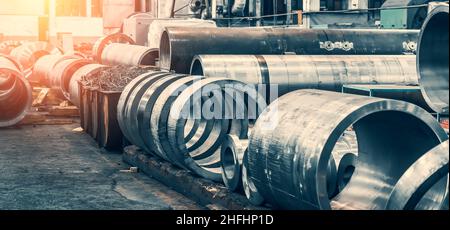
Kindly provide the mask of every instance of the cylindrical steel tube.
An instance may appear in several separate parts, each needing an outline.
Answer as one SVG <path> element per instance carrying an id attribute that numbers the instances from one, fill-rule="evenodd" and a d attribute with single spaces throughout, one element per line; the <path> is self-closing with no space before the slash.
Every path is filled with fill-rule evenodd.
<path id="1" fill-rule="evenodd" d="M 386 209 L 391 210 L 410 210 L 417 209 L 438 210 L 448 208 L 448 200 L 446 200 L 446 196 L 448 196 L 448 184 L 449 162 L 449 141 L 447 140 L 431 150 L 415 162 L 404 174 L 399 180 L 391 193 Z"/>
<path id="2" fill-rule="evenodd" d="M 101 63 L 107 65 L 118 65 L 139 66 L 143 65 L 150 66 L 155 66 L 156 62 L 159 57 L 159 53 L 158 49 L 153 49 L 143 46 L 124 44 L 117 43 L 113 43 L 105 47 L 102 54 L 101 59 Z"/>
<path id="3" fill-rule="evenodd" d="M 420 34 L 417 55 L 417 67 L 419 75 L 420 85 L 424 96 L 429 105 L 436 113 L 449 114 L 449 28 L 449 6 L 439 6 L 431 12 L 425 21 L 424 25 Z"/>
<path id="4" fill-rule="evenodd" d="M 42 57 L 46 55 L 53 54 L 62 54 L 62 52 L 58 49 L 49 43 L 45 42 L 37 41 L 39 42 L 29 42 L 22 45 L 16 48 L 11 51 L 11 56 L 17 59 L 22 66 L 24 70 L 32 68 L 35 63 Z"/>
<path id="5" fill-rule="evenodd" d="M 418 76 L 415 68 L 416 62 L 414 55 L 374 55 L 368 56 L 354 55 L 315 55 L 203 55 L 199 55 L 193 60 L 190 71 L 192 75 L 199 75 L 207 77 L 223 77 L 235 79 L 250 84 L 258 85 L 256 84 L 272 85 L 277 87 L 277 95 L 266 95 L 267 98 L 275 98 L 295 90 L 311 88 L 341 92 L 344 85 L 349 84 L 391 84 L 414 85 L 418 85 Z"/>
<path id="6" fill-rule="evenodd" d="M 70 80 L 69 86 L 69 90 L 70 102 L 75 105 L 75 106 L 80 107 L 80 95 L 78 82 L 85 76 L 90 75 L 95 75 L 110 67 L 104 65 L 98 64 L 88 64 L 84 66 L 83 66 L 77 70 L 76 71 L 73 75 Z"/>
<path id="7" fill-rule="evenodd" d="M 104 49 L 109 45 L 114 43 L 131 44 L 135 44 L 134 40 L 128 36 L 122 33 L 116 33 L 108 35 L 107 35 L 98 39 L 95 43 L 92 50 L 93 50 L 93 54 L 98 62 L 101 62 L 102 54 Z"/>
<path id="8" fill-rule="evenodd" d="M 66 59 L 68 60 L 63 60 L 56 64 L 50 73 L 50 87 L 57 90 L 61 96 L 64 96 L 68 100 L 70 100 L 69 89 L 70 81 L 74 73 L 80 68 L 86 65 L 91 64 L 91 61 L 86 59 Z"/>
<path id="9" fill-rule="evenodd" d="M 168 27 L 199 27 L 203 28 L 210 27 L 217 27 L 215 21 L 209 20 L 190 19 L 182 18 L 158 18 L 153 20 L 149 27 L 148 38 L 148 47 L 153 48 L 159 49 L 160 41 L 161 41 L 161 37 L 167 26 Z"/>
<path id="10" fill-rule="evenodd" d="M 394 100 L 368 97 L 316 90 L 299 90 L 283 96 L 269 106 L 256 123 L 251 136 L 248 153 L 250 174 L 254 183 L 264 199 L 280 208 L 291 209 L 384 209 L 395 184 L 409 167 L 430 149 L 449 138 L 433 116 L 424 110 L 412 104 Z M 331 200 L 328 196 L 326 174 L 331 153 L 338 139 L 350 127 L 354 128 L 358 142 L 358 159 L 354 173 L 344 190 Z"/>
<path id="11" fill-rule="evenodd" d="M 191 62 L 196 55 L 217 54 L 246 54 L 261 55 L 294 53 L 300 55 L 381 55 L 385 54 L 396 55 L 412 52 L 407 44 L 416 43 L 419 31 L 413 30 L 315 30 L 292 28 L 186 28 L 175 27 L 166 29 L 162 36 L 160 46 L 160 66 L 164 69 L 169 69 L 181 73 L 188 73 Z"/>
<path id="12" fill-rule="evenodd" d="M 21 121 L 26 115 L 32 103 L 32 88 L 21 72 L 17 67 L 17 63 L 8 57 L 0 55 L 0 127 L 6 127 L 15 125 Z"/>
<path id="13" fill-rule="evenodd" d="M 242 189 L 242 166 L 244 153 L 247 151 L 248 145 L 248 139 L 241 139 L 234 135 L 227 135 L 222 145 L 221 150 L 221 161 L 222 175 L 223 181 L 227 188 L 231 191 L 236 191 Z"/>
<path id="14" fill-rule="evenodd" d="M 42 57 L 37 61 L 33 67 L 32 72 L 32 77 L 40 82 L 45 84 L 50 87 L 50 73 L 59 62 L 70 59 L 79 59 L 79 57 L 70 55 L 61 55 L 57 54 L 55 55 L 47 55 Z"/>

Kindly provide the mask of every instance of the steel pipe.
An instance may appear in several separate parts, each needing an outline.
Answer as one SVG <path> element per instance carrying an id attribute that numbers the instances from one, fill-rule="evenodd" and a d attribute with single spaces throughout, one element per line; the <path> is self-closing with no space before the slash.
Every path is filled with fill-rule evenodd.
<path id="1" fill-rule="evenodd" d="M 412 104 L 394 100 L 367 97 L 316 90 L 300 90 L 285 95 L 270 105 L 257 121 L 250 137 L 249 152 L 249 169 L 252 180 L 264 199 L 279 208 L 288 209 L 384 209 L 396 183 L 410 166 L 430 149 L 449 138 L 433 116 L 424 110 Z M 358 144 L 358 157 L 354 173 L 346 187 L 331 201 L 327 189 L 327 168 L 331 153 L 338 139 L 351 125 L 355 131 Z"/>
<path id="2" fill-rule="evenodd" d="M 11 51 L 17 47 L 21 46 L 24 43 L 21 41 L 17 41 L 10 40 L 6 41 L 0 42 L 0 54 L 9 55 L 10 55 Z"/>
<path id="3" fill-rule="evenodd" d="M 113 34 L 107 35 L 98 39 L 95 43 L 92 50 L 96 61 L 101 62 L 103 51 L 108 45 L 116 43 L 129 44 L 135 44 L 134 40 L 128 36 L 122 33 L 115 33 Z"/>
<path id="4" fill-rule="evenodd" d="M 15 125 L 21 121 L 26 115 L 32 103 L 32 88 L 22 74 L 15 61 L 9 57 L 0 55 L 0 127 L 7 127 Z"/>
<path id="5" fill-rule="evenodd" d="M 258 206 L 263 204 L 264 203 L 264 199 L 254 184 L 250 174 L 249 168 L 248 157 L 248 149 L 244 154 L 243 158 L 242 171 L 242 178 L 244 193 L 247 198 L 251 204 Z"/>
<path id="6" fill-rule="evenodd" d="M 54 55 L 46 55 L 42 57 L 38 60 L 36 62 L 32 69 L 32 78 L 37 80 L 42 83 L 43 83 L 48 86 L 50 86 L 51 78 L 50 79 L 50 74 L 54 67 L 62 61 L 70 59 L 79 59 L 79 57 L 71 55 L 61 55 L 58 54 Z"/>
<path id="7" fill-rule="evenodd" d="M 435 112 L 449 115 L 449 31 L 449 6 L 439 6 L 431 12 L 425 21 L 420 34 L 417 55 L 417 67 L 419 75 L 419 79 L 422 92 L 429 105 Z"/>
<path id="8" fill-rule="evenodd" d="M 54 66 L 50 73 L 49 78 L 50 76 L 49 86 L 56 90 L 62 96 L 68 100 L 70 100 L 70 95 L 69 91 L 70 85 L 70 81 L 74 73 L 79 69 L 84 66 L 93 63 L 89 60 L 85 59 L 67 59 L 61 61 Z"/>
<path id="9" fill-rule="evenodd" d="M 158 18 L 153 20 L 149 27 L 148 38 L 148 47 L 153 48 L 159 49 L 161 38 L 163 33 L 167 27 L 201 27 L 199 28 L 217 27 L 216 22 L 211 20 L 188 19 L 184 18 Z"/>
<path id="10" fill-rule="evenodd" d="M 29 42 L 17 47 L 11 51 L 11 55 L 20 63 L 24 70 L 34 67 L 32 66 L 42 57 L 51 54 L 62 54 L 61 50 L 60 50 L 51 44 L 50 43 L 38 41 L 39 42 Z"/>
<path id="11" fill-rule="evenodd" d="M 182 162 L 190 170 L 203 177 L 218 181 L 222 180 L 220 165 L 220 148 L 227 134 L 235 135 L 242 139 L 247 139 L 250 114 L 256 114 L 264 109 L 265 103 L 255 89 L 247 89 L 243 83 L 233 80 L 222 78 L 199 79 L 198 83 L 190 84 L 176 99 L 173 103 L 168 114 L 161 113 L 162 120 L 160 120 L 163 125 L 167 115 L 167 135 L 160 135 L 158 140 L 161 140 L 163 148 L 172 149 L 167 153 L 179 153 L 169 156 L 179 162 Z M 203 121 L 212 121 L 217 124 L 206 140 L 197 149 L 191 150 L 186 146 L 185 142 L 186 131 L 185 127 L 188 120 L 187 115 L 193 114 L 194 118 L 201 115 Z M 215 116 L 209 117 L 203 113 L 206 111 L 214 111 Z M 193 105 L 192 102 L 203 101 L 199 106 Z M 237 110 L 233 110 L 234 107 L 243 109 L 241 111 Z M 239 116 L 242 111 L 243 117 Z M 154 138 L 156 134 L 152 131 Z M 167 139 L 169 143 L 164 143 Z"/>
<path id="12" fill-rule="evenodd" d="M 231 54 L 262 55 L 294 53 L 301 55 L 381 55 L 385 54 L 394 55 L 400 55 L 406 52 L 413 52 L 415 45 L 407 45 L 417 43 L 418 31 L 414 30 L 315 30 L 292 28 L 186 28 L 174 27 L 166 29 L 161 38 L 160 49 L 160 66 L 164 69 L 169 69 L 181 73 L 188 73 L 193 59 L 196 55 L 219 54 Z"/>
<path id="13" fill-rule="evenodd" d="M 248 147 L 248 139 L 240 139 L 239 137 L 232 135 L 227 135 L 222 145 L 221 150 L 221 157 L 220 155 L 223 182 L 230 191 L 236 191 L 242 189 L 242 171 L 243 157 Z"/>
<path id="14" fill-rule="evenodd" d="M 78 82 L 82 80 L 83 77 L 90 75 L 90 76 L 95 75 L 97 75 L 103 71 L 109 68 L 109 67 L 104 65 L 98 64 L 88 64 L 86 65 L 81 67 L 73 73 L 69 83 L 69 97 L 70 97 L 69 101 L 73 104 L 78 107 L 80 107 L 80 97 L 79 86 Z"/>
<path id="15" fill-rule="evenodd" d="M 414 55 L 404 55 L 400 56 L 392 55 L 352 56 L 319 55 L 321 56 L 301 55 L 199 55 L 193 59 L 190 71 L 192 75 L 199 75 L 207 77 L 224 77 L 238 80 L 250 84 L 257 85 L 259 84 L 277 86 L 278 92 L 271 92 L 279 95 L 266 95 L 267 98 L 274 99 L 294 90 L 311 88 L 341 92 L 344 85 L 349 84 L 389 84 L 418 85 L 418 76 L 415 68 L 416 62 Z"/>
<path id="16" fill-rule="evenodd" d="M 118 109 L 118 115 L 119 125 L 127 139 L 147 152 L 154 154 L 178 166 L 189 170 L 202 177 L 218 181 L 222 180 L 220 166 L 220 147 L 227 134 L 233 134 L 243 138 L 247 138 L 248 128 L 248 119 L 243 118 L 239 120 L 232 117 L 209 118 L 205 117 L 191 117 L 195 114 L 203 114 L 203 110 L 210 111 L 217 109 L 216 106 L 230 110 L 234 106 L 238 105 L 250 108 L 250 102 L 259 103 L 265 105 L 255 90 L 244 90 L 246 85 L 233 80 L 218 78 L 203 79 L 199 77 L 180 75 L 164 72 L 151 72 L 140 76 L 127 85 L 119 100 Z M 237 87 L 230 91 L 224 91 L 229 84 Z M 242 97 L 233 98 L 232 94 L 240 92 Z M 223 100 L 222 95 L 231 95 Z M 249 99 L 244 101 L 244 97 Z"/>
<path id="17" fill-rule="evenodd" d="M 447 140 L 431 150 L 415 162 L 404 174 L 398 181 L 391 194 L 387 204 L 386 209 L 391 210 L 411 210 L 416 209 L 439 210 L 444 208 L 448 209 L 448 200 L 446 200 L 448 193 L 449 154 L 449 141 Z"/>
<path id="18" fill-rule="evenodd" d="M 101 63 L 107 65 L 118 65 L 139 66 L 143 65 L 150 66 L 155 66 L 156 62 L 159 57 L 159 49 L 153 49 L 143 46 L 125 44 L 115 43 L 113 44 L 109 44 L 103 51 L 101 58 Z"/>

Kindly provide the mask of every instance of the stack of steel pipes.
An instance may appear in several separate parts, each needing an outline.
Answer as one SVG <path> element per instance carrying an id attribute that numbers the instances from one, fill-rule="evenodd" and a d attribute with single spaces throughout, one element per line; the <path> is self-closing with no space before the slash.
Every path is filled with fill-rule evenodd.
<path id="1" fill-rule="evenodd" d="M 7 127 L 15 125 L 21 121 L 24 118 L 32 104 L 32 89 L 30 85 L 23 75 L 20 69 L 20 65 L 10 57 L 0 55 L 0 127 Z"/>
<path id="2" fill-rule="evenodd" d="M 448 143 L 434 149 L 437 145 L 448 140 L 448 136 L 433 116 L 424 110 L 410 103 L 393 100 L 368 97 L 316 90 L 299 90 L 285 95 L 270 105 L 257 121 L 250 137 L 245 164 L 247 181 L 251 181 L 253 187 L 251 191 L 252 197 L 258 196 L 278 208 L 287 209 L 362 209 L 366 210 L 395 209 L 448 209 L 448 176 Z M 329 162 L 331 157 L 335 157 L 332 152 L 341 136 L 349 127 L 355 131 L 358 147 L 358 154 L 351 178 L 345 186 L 336 196 L 330 197 L 329 184 Z"/>
<path id="3" fill-rule="evenodd" d="M 166 29 L 161 38 L 160 49 L 160 68 L 175 71 L 179 73 L 189 73 L 191 63 L 196 55 L 220 54 L 225 55 L 281 55 L 286 54 L 309 55 L 401 55 L 407 53 L 414 53 L 419 32 L 415 30 L 330 30 L 287 28 L 192 28 L 175 27 Z"/>
<path id="4" fill-rule="evenodd" d="M 250 118 L 256 119 L 258 113 L 264 109 L 266 103 L 256 90 L 247 89 L 244 84 L 238 81 L 224 78 L 206 78 L 162 72 L 149 72 L 138 77 L 128 84 L 121 96 L 118 106 L 118 119 L 120 127 L 125 137 L 132 143 L 149 153 L 154 154 L 182 168 L 187 169 L 200 176 L 216 181 L 222 181 L 220 162 L 220 147 L 229 133 L 240 138 L 247 138 Z"/>

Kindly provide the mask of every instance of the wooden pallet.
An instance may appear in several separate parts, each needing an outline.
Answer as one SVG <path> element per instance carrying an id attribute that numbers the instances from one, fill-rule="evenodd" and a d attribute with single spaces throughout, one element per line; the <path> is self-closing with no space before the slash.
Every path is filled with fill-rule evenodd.
<path id="1" fill-rule="evenodd" d="M 146 154 L 138 148 L 134 146 L 124 148 L 123 161 L 137 168 L 144 173 L 180 193 L 195 201 L 200 204 L 212 209 L 245 210 L 266 210 L 269 208 L 263 207 L 257 207 L 250 204 L 246 197 L 243 195 L 231 192 L 222 184 L 210 181 L 196 176 L 186 170 L 180 169 L 167 162 L 163 161 L 158 158 Z"/>

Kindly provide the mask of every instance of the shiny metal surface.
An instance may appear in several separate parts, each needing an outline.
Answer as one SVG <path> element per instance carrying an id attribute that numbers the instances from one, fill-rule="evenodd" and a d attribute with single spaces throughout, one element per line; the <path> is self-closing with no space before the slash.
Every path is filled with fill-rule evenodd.
<path id="1" fill-rule="evenodd" d="M 133 139 L 133 133 L 128 130 L 129 126 L 127 123 L 129 118 L 125 114 L 128 110 L 127 106 L 128 107 L 130 103 L 137 103 L 134 101 L 139 101 L 142 99 L 131 97 L 132 93 L 141 82 L 150 77 L 154 74 L 159 74 L 156 72 L 148 72 L 137 77 L 130 82 L 124 89 L 120 97 L 118 104 L 117 111 L 117 115 L 119 126 L 123 133 L 126 138 L 130 141 Z M 142 148 L 144 147 L 142 146 L 137 146 Z"/>
<path id="2" fill-rule="evenodd" d="M 49 86 L 54 89 L 56 89 L 60 96 L 64 96 L 68 100 L 70 100 L 70 96 L 69 91 L 70 81 L 74 73 L 79 69 L 84 66 L 92 63 L 93 62 L 87 59 L 83 59 L 79 58 L 80 59 L 66 59 L 61 61 L 57 63 L 51 71 L 49 75 L 50 79 L 49 80 Z"/>
<path id="3" fill-rule="evenodd" d="M 448 196 L 448 184 L 449 162 L 449 141 L 447 140 L 431 150 L 415 162 L 404 174 L 399 180 L 395 186 L 390 196 L 386 209 L 391 210 L 411 210 L 416 209 L 439 210 L 446 206 L 448 210 L 448 200 L 446 200 L 446 196 Z M 443 203 L 447 201 L 447 205 Z"/>
<path id="4" fill-rule="evenodd" d="M 101 59 L 102 57 L 103 51 L 108 45 L 116 43 L 129 44 L 133 44 L 135 43 L 133 39 L 126 35 L 122 33 L 116 33 L 108 35 L 107 35 L 98 39 L 95 43 L 93 47 L 93 54 L 96 60 L 97 61 L 101 63 Z"/>
<path id="5" fill-rule="evenodd" d="M 222 180 L 220 164 L 220 148 L 223 143 L 225 137 L 229 134 L 235 135 L 241 138 L 247 138 L 248 132 L 249 120 L 247 116 L 252 109 L 249 105 L 257 105 L 256 111 L 263 111 L 265 103 L 256 90 L 249 89 L 244 91 L 246 85 L 241 82 L 224 78 L 209 78 L 200 80 L 196 83 L 190 84 L 176 99 L 173 103 L 170 109 L 167 120 L 167 136 L 160 136 L 160 140 L 165 141 L 166 139 L 170 142 L 166 146 L 173 150 L 168 152 L 173 154 L 171 157 L 184 164 L 190 170 L 203 177 L 218 181 Z M 207 138 L 194 150 L 187 148 L 185 140 L 185 128 L 188 118 L 181 116 L 189 110 L 191 115 L 199 113 L 203 115 L 203 111 L 213 111 L 217 109 L 218 104 L 222 105 L 225 109 L 221 111 L 220 117 L 207 118 L 203 117 L 200 119 L 214 122 L 214 127 Z M 237 119 L 237 113 L 228 114 L 226 111 L 232 111 L 233 105 L 237 108 L 243 108 L 245 115 L 243 118 Z M 192 101 L 199 101 L 206 96 L 210 99 L 201 103 L 200 107 L 192 107 Z M 232 95 L 236 93 L 243 96 L 232 97 Z M 248 101 L 244 101 L 243 98 L 248 98 Z M 196 109 L 202 108 L 202 112 Z M 203 98 L 198 96 L 203 94 Z M 231 89 L 227 87 L 233 86 Z"/>
<path id="6" fill-rule="evenodd" d="M 243 186 L 242 181 L 242 167 L 244 154 L 247 150 L 248 146 L 248 139 L 241 139 L 234 135 L 227 135 L 222 145 L 221 150 L 221 161 L 222 175 L 223 181 L 225 185 L 230 191 L 234 191 L 241 190 Z"/>
<path id="7" fill-rule="evenodd" d="M 166 29 L 161 38 L 160 49 L 160 68 L 169 69 L 181 73 L 188 73 L 193 59 L 196 55 L 221 54 L 232 54 L 263 55 L 293 53 L 301 55 L 399 55 L 412 51 L 403 45 L 417 41 L 419 31 L 411 30 L 333 30 L 286 28 L 189 28 L 173 27 Z"/>
<path id="8" fill-rule="evenodd" d="M 143 46 L 133 45 L 127 44 L 113 43 L 105 47 L 102 53 L 101 59 L 101 63 L 107 65 L 118 65 L 139 66 L 143 65 L 150 66 L 155 66 L 156 62 L 159 57 L 159 53 L 158 49 L 153 49 Z"/>
<path id="9" fill-rule="evenodd" d="M 449 50 L 449 6 L 439 6 L 431 12 L 425 21 L 420 34 L 417 55 L 417 67 L 420 78 L 420 85 L 424 96 L 430 107 L 438 113 L 447 114 L 449 113 Z"/>
<path id="10" fill-rule="evenodd" d="M 80 107 L 80 95 L 78 81 L 79 81 L 85 76 L 90 75 L 97 74 L 104 70 L 108 69 L 109 67 L 104 65 L 98 64 L 88 64 L 86 65 L 81 67 L 73 73 L 72 77 L 70 78 L 69 87 L 69 93 L 70 99 L 69 101 L 73 104 L 78 107 Z"/>
<path id="11" fill-rule="evenodd" d="M 26 115 L 32 103 L 32 89 L 29 83 L 22 74 L 15 61 L 10 57 L 0 55 L 0 127 L 7 127 L 15 125 L 21 121 Z"/>
<path id="12" fill-rule="evenodd" d="M 53 54 L 57 54 L 61 55 L 62 51 L 51 44 L 46 42 L 39 41 L 37 42 L 29 42 L 22 45 L 12 50 L 10 54 L 12 56 L 21 64 L 24 70 L 32 68 L 35 63 L 42 57 L 46 55 Z"/>
<path id="13" fill-rule="evenodd" d="M 410 166 L 430 149 L 449 138 L 432 115 L 415 105 L 400 101 L 343 94 L 317 90 L 300 90 L 285 95 L 270 105 L 257 121 L 250 137 L 249 152 L 249 167 L 251 178 L 260 194 L 269 202 L 279 208 L 288 209 L 384 209 L 396 183 Z M 349 127 L 353 127 L 358 141 L 358 156 L 355 170 L 348 184 L 334 199 L 329 199 L 326 176 L 328 163 L 335 145 L 339 138 Z"/>
<path id="14" fill-rule="evenodd" d="M 156 155 L 178 166 L 189 170 L 202 177 L 217 181 L 222 180 L 220 165 L 220 148 L 227 134 L 236 135 L 241 138 L 247 138 L 249 121 L 245 119 L 192 117 L 191 114 L 202 113 L 202 110 L 214 110 L 214 106 L 219 103 L 230 110 L 232 106 L 247 106 L 241 103 L 257 102 L 264 106 L 262 97 L 258 97 L 257 90 L 239 91 L 245 87 L 243 83 L 228 79 L 220 78 L 203 79 L 198 76 L 191 76 L 181 75 L 165 72 L 153 72 L 137 78 L 127 86 L 121 96 L 118 106 L 118 118 L 120 127 L 128 140 L 148 152 Z M 245 101 L 241 98 L 226 97 L 224 101 L 221 96 L 235 93 L 240 92 L 249 100 Z M 229 84 L 241 87 L 231 91 L 225 91 L 225 87 Z M 190 114 L 184 114 L 187 110 Z M 262 111 L 265 107 L 258 109 Z"/>
<path id="15" fill-rule="evenodd" d="M 418 85 L 415 55 L 310 55 L 198 55 L 193 61 L 191 67 L 191 74 L 209 77 L 224 77 L 242 81 L 248 84 L 269 84 L 278 86 L 278 93 L 280 96 L 295 90 L 311 88 L 341 92 L 344 84 L 391 84 Z"/>
<path id="16" fill-rule="evenodd" d="M 242 178 L 244 193 L 247 198 L 251 204 L 258 206 L 263 204 L 264 203 L 264 199 L 260 193 L 258 191 L 252 180 L 250 173 L 248 169 L 248 149 L 244 154 L 243 158 L 242 171 Z"/>

